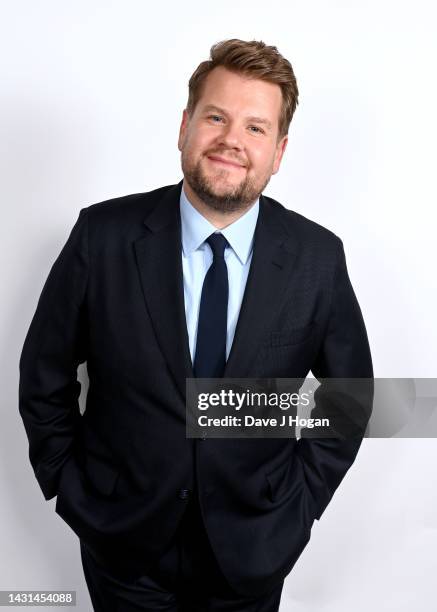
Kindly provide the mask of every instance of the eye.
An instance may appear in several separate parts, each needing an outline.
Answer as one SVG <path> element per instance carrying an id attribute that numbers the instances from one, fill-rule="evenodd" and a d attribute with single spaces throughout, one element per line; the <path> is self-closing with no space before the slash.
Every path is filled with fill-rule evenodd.
<path id="1" fill-rule="evenodd" d="M 217 115 L 211 115 L 207 117 L 210 119 L 214 119 L 213 120 L 217 119 L 221 120 L 223 118 Z"/>
<path id="2" fill-rule="evenodd" d="M 254 129 L 257 131 L 254 133 L 264 133 L 263 130 L 256 126 L 250 126 L 249 125 L 250 129 Z"/>

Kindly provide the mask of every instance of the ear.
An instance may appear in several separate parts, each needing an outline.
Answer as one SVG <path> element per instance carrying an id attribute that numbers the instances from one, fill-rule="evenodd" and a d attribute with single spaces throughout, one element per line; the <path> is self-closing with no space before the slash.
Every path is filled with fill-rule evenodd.
<path id="1" fill-rule="evenodd" d="M 185 138 L 188 122 L 189 124 L 189 117 L 188 113 L 186 109 L 184 109 L 183 112 L 182 119 L 179 132 L 178 144 L 178 148 L 180 152 L 181 151 Z"/>
<path id="2" fill-rule="evenodd" d="M 277 145 L 274 158 L 273 169 L 272 174 L 276 174 L 278 172 L 282 158 L 286 148 L 288 141 L 288 135 L 284 135 L 280 140 Z"/>

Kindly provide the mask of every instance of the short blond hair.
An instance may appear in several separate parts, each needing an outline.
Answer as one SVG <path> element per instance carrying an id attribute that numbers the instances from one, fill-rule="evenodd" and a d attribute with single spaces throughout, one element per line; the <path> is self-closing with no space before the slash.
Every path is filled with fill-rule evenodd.
<path id="1" fill-rule="evenodd" d="M 209 60 L 201 62 L 192 75 L 188 83 L 189 93 L 187 107 L 188 115 L 192 115 L 201 96 L 203 84 L 208 74 L 216 67 L 222 66 L 234 72 L 256 79 L 279 85 L 282 92 L 282 103 L 278 127 L 279 131 L 278 140 L 288 134 L 289 127 L 298 102 L 299 91 L 291 63 L 281 55 L 275 46 L 269 46 L 260 40 L 245 41 L 238 39 L 229 39 L 216 43 L 211 47 Z"/>

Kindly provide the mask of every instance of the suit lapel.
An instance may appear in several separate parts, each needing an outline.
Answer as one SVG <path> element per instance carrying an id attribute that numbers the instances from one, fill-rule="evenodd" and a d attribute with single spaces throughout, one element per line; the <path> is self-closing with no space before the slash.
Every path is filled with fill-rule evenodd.
<path id="1" fill-rule="evenodd" d="M 144 221 L 147 228 L 147 234 L 135 242 L 136 259 L 147 309 L 151 318 L 158 342 L 184 399 L 186 390 L 185 379 L 193 376 L 185 314 L 183 282 L 180 209 L 179 203 L 182 181 L 168 189 L 164 195 Z"/>
<path id="2" fill-rule="evenodd" d="M 136 259 L 146 305 L 159 344 L 183 398 L 186 393 L 186 378 L 194 377 L 190 353 L 184 303 L 180 209 L 179 202 L 182 185 L 182 181 L 176 185 L 171 186 L 144 221 L 147 228 L 147 234 L 135 242 Z M 282 304 L 284 292 L 289 284 L 297 249 L 297 237 L 289 234 L 281 220 L 285 210 L 260 195 L 260 209 L 254 237 L 253 256 L 231 351 L 225 368 L 224 377 L 231 378 L 250 376 L 252 363 L 257 354 L 259 343 L 266 332 L 270 330 L 275 316 Z"/>
<path id="3" fill-rule="evenodd" d="M 266 332 L 272 329 L 274 317 L 281 306 L 285 290 L 289 286 L 293 266 L 297 250 L 297 238 L 289 234 L 281 220 L 285 212 L 278 204 L 274 204 L 261 195 L 260 200 L 260 208 L 257 225 L 255 230 L 252 260 L 232 346 L 223 377 L 232 378 L 251 376 L 251 365 L 257 354 L 259 343 Z"/>

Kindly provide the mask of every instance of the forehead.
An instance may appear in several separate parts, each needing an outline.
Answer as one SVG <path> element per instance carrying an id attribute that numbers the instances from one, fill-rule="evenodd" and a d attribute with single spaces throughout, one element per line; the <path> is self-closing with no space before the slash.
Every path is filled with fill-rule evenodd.
<path id="1" fill-rule="evenodd" d="M 205 106 L 210 104 L 236 111 L 243 110 L 248 113 L 258 114 L 262 113 L 272 120 L 279 117 L 282 101 L 282 93 L 279 85 L 261 80 L 252 78 L 232 71 L 220 66 L 213 69 L 205 79 L 197 106 L 200 113 Z"/>

